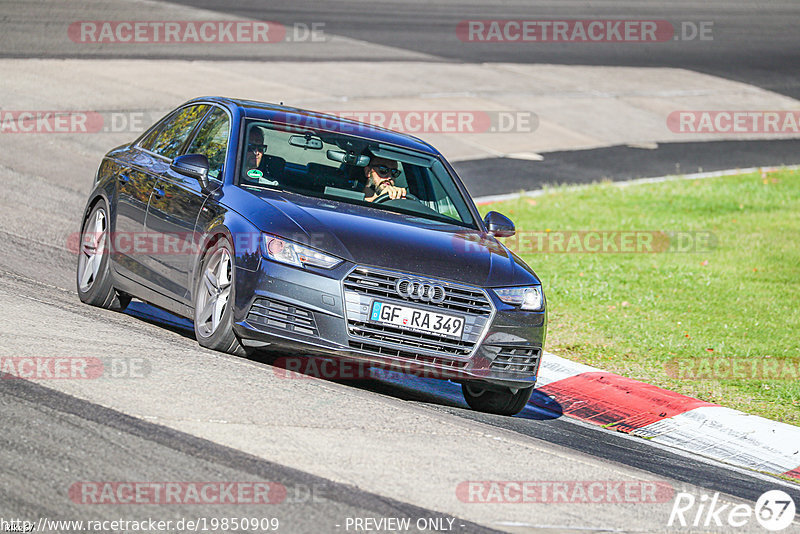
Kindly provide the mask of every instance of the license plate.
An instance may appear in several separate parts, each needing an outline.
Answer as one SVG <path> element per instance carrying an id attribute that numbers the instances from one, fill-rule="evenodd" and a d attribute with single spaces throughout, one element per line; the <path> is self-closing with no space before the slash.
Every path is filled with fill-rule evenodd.
<path id="1" fill-rule="evenodd" d="M 461 317 L 433 312 L 416 308 L 374 301 L 371 309 L 370 320 L 374 322 L 393 325 L 408 330 L 435 334 L 461 339 L 465 320 Z"/>

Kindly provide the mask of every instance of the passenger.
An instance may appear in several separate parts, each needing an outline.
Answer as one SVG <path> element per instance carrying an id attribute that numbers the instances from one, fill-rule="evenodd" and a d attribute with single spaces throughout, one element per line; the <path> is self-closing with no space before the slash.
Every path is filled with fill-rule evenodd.
<path id="1" fill-rule="evenodd" d="M 365 195 L 365 201 L 371 202 L 383 194 L 387 194 L 390 199 L 397 199 L 406 197 L 407 192 L 405 188 L 394 186 L 394 180 L 401 174 L 396 161 L 378 157 L 372 157 L 369 164 L 364 171 L 367 178 L 367 184 L 363 191 Z"/>

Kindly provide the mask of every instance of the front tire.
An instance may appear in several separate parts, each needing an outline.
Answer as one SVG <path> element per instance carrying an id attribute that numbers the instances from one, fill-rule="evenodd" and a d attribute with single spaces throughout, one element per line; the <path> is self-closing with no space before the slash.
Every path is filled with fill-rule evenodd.
<path id="1" fill-rule="evenodd" d="M 231 244 L 225 237 L 221 237 L 205 253 L 200 266 L 199 275 L 194 288 L 194 328 L 197 341 L 203 347 L 240 356 L 245 356 L 249 353 L 242 345 L 233 330 L 233 315 L 232 311 L 234 299 L 234 269 Z"/>
<path id="2" fill-rule="evenodd" d="M 533 387 L 529 387 L 519 390 L 515 393 L 510 390 L 502 390 L 488 389 L 478 384 L 472 383 L 462 383 L 462 392 L 467 403 L 473 410 L 501 415 L 510 416 L 515 415 L 521 411 L 529 401 L 533 391 Z"/>
<path id="3" fill-rule="evenodd" d="M 101 200 L 94 207 L 87 218 L 83 222 L 81 230 L 78 262 L 76 276 L 76 282 L 78 294 L 82 302 L 98 307 L 120 311 L 124 310 L 131 300 L 130 296 L 118 293 L 113 286 L 113 280 L 110 271 L 110 239 L 108 210 L 105 201 Z"/>

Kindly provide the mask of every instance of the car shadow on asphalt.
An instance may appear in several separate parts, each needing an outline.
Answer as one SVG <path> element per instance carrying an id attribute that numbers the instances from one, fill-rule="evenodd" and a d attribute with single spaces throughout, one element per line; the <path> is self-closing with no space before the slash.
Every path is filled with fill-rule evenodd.
<path id="1" fill-rule="evenodd" d="M 123 313 L 143 321 L 163 328 L 179 334 L 189 339 L 195 340 L 194 328 L 192 321 L 186 318 L 180 317 L 147 303 L 134 299 L 130 303 Z"/>
<path id="2" fill-rule="evenodd" d="M 409 374 L 359 363 L 317 356 L 258 351 L 249 357 L 250 360 L 282 370 L 278 375 L 288 379 L 315 378 L 382 395 L 405 401 L 422 403 L 445 409 L 449 412 L 471 411 L 463 398 L 460 384 L 442 379 Z M 132 300 L 124 313 L 137 319 L 173 332 L 189 339 L 196 340 L 192 321 L 138 300 Z M 551 397 L 535 389 L 527 406 L 515 418 L 541 421 L 556 419 L 562 415 L 561 405 Z M 487 415 L 491 417 L 504 417 L 500 416 Z"/>
<path id="3" fill-rule="evenodd" d="M 460 384 L 448 380 L 410 374 L 365 364 L 321 356 L 259 352 L 249 358 L 283 371 L 277 374 L 287 379 L 308 378 L 315 378 L 391 397 L 399 400 L 423 403 L 444 409 L 451 413 L 471 410 L 464 400 Z M 534 390 L 527 406 L 515 417 L 519 419 L 528 419 L 540 421 L 556 419 L 562 415 L 561 405 L 545 393 Z M 504 416 L 486 415 L 501 418 Z"/>

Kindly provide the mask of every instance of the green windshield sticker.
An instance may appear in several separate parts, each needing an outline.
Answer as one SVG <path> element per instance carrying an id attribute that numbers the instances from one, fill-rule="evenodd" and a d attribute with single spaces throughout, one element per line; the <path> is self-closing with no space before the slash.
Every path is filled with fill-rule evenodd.
<path id="1" fill-rule="evenodd" d="M 247 172 L 247 176 L 251 178 L 258 179 L 263 177 L 263 172 L 257 169 L 252 169 Z"/>

